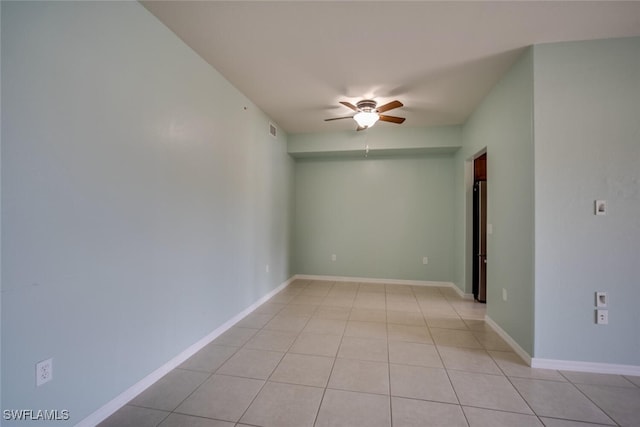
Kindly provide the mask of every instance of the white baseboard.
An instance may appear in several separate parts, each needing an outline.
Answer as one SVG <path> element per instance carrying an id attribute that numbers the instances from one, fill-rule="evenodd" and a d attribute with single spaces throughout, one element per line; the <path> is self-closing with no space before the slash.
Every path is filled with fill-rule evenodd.
<path id="1" fill-rule="evenodd" d="M 453 283 L 441 281 L 427 281 L 413 280 L 391 279 L 370 278 L 360 277 L 338 276 L 314 275 L 310 275 L 300 274 L 294 276 L 294 279 L 330 281 L 349 282 L 356 282 L 377 283 L 419 286 L 444 287 L 451 287 L 458 289 Z"/>
<path id="2" fill-rule="evenodd" d="M 473 299 L 473 294 L 468 294 L 459 289 L 454 283 L 442 281 L 424 281 L 414 280 L 392 279 L 369 278 L 363 277 L 336 276 L 314 275 L 302 275 L 294 275 L 295 279 L 310 280 L 335 281 L 346 282 L 356 282 L 377 283 L 418 286 L 435 287 L 446 287 L 451 288 L 455 291 L 457 295 L 464 299 Z"/>
<path id="3" fill-rule="evenodd" d="M 640 366 L 632 365 L 626 365 L 591 362 L 548 359 L 537 358 L 533 358 L 531 362 L 531 367 L 536 368 L 572 371 L 576 371 L 596 373 L 609 374 L 636 376 L 640 376 Z"/>
<path id="4" fill-rule="evenodd" d="M 286 281 L 241 312 L 236 315 L 204 337 L 184 350 L 162 366 L 157 369 L 91 414 L 76 425 L 76 427 L 91 427 L 95 426 L 107 418 L 136 396 L 141 393 L 169 372 L 181 364 L 253 311 L 287 286 L 295 279 L 292 277 Z"/>
<path id="5" fill-rule="evenodd" d="M 485 319 L 486 323 L 497 333 L 511 346 L 515 353 L 519 355 L 527 365 L 533 368 L 584 372 L 636 376 L 640 376 L 640 366 L 634 365 L 627 365 L 604 363 L 551 359 L 547 359 L 532 357 L 523 349 L 494 321 L 486 314 Z"/>
<path id="6" fill-rule="evenodd" d="M 455 284 L 451 283 L 451 286 L 458 295 L 460 297 L 464 299 L 471 300 L 475 299 L 474 298 L 474 295 L 470 293 L 466 293 L 456 286 Z"/>
<path id="7" fill-rule="evenodd" d="M 485 322 L 501 337 L 528 366 L 531 366 L 532 362 L 532 358 L 515 340 L 494 321 L 487 315 L 485 315 Z"/>

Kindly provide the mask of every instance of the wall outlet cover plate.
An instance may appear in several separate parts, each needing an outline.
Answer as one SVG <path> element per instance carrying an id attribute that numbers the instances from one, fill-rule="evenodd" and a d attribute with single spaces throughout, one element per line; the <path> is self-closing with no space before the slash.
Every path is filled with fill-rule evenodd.
<path id="1" fill-rule="evenodd" d="M 52 363 L 52 358 L 45 360 L 41 361 L 36 364 L 36 386 L 39 387 L 48 382 L 52 380 L 53 376 Z"/>

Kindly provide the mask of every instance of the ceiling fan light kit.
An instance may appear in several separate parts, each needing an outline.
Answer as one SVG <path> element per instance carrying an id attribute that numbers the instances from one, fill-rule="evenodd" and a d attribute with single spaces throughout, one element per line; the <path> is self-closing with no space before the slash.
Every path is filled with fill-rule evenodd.
<path id="1" fill-rule="evenodd" d="M 374 112 L 368 112 L 362 111 L 355 114 L 353 118 L 358 124 L 361 127 L 367 128 L 373 126 L 379 119 L 378 113 Z"/>
<path id="2" fill-rule="evenodd" d="M 393 101 L 378 107 L 376 101 L 366 99 L 360 101 L 355 105 L 345 101 L 341 101 L 340 103 L 345 106 L 356 112 L 354 115 L 350 116 L 325 119 L 325 121 L 329 121 L 352 118 L 358 123 L 358 131 L 366 129 L 372 126 L 378 121 L 384 121 L 392 123 L 400 124 L 404 122 L 406 118 L 382 115 L 380 113 L 404 106 L 400 101 Z"/>

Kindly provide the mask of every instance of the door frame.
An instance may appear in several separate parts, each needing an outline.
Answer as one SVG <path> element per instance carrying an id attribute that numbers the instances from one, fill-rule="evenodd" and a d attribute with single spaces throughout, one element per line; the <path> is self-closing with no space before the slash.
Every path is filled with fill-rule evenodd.
<path id="1" fill-rule="evenodd" d="M 481 156 L 488 153 L 486 146 L 465 160 L 465 220 L 466 224 L 465 231 L 465 293 L 470 295 L 473 300 L 473 264 L 475 261 L 475 256 L 473 253 L 473 189 L 475 173 L 474 168 L 474 160 Z M 488 171 L 488 162 L 487 169 Z"/>

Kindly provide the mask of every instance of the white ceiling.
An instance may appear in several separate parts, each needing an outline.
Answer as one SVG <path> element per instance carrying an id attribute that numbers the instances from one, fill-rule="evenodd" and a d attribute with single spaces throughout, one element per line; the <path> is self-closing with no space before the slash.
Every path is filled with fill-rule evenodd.
<path id="1" fill-rule="evenodd" d="M 285 130 L 290 133 L 316 132 L 355 129 L 353 120 L 323 122 L 325 118 L 349 115 L 350 110 L 337 103 L 342 100 L 354 103 L 363 98 L 373 98 L 380 104 L 396 99 L 406 106 L 386 113 L 408 118 L 402 126 L 424 126 L 458 124 L 463 123 L 484 97 L 528 45 L 550 42 L 634 36 L 640 35 L 640 2 L 596 1 L 471 2 L 329 1 L 228 1 L 144 1 L 143 5 Z M 375 126 L 399 126 L 391 123 L 381 123 Z"/>

